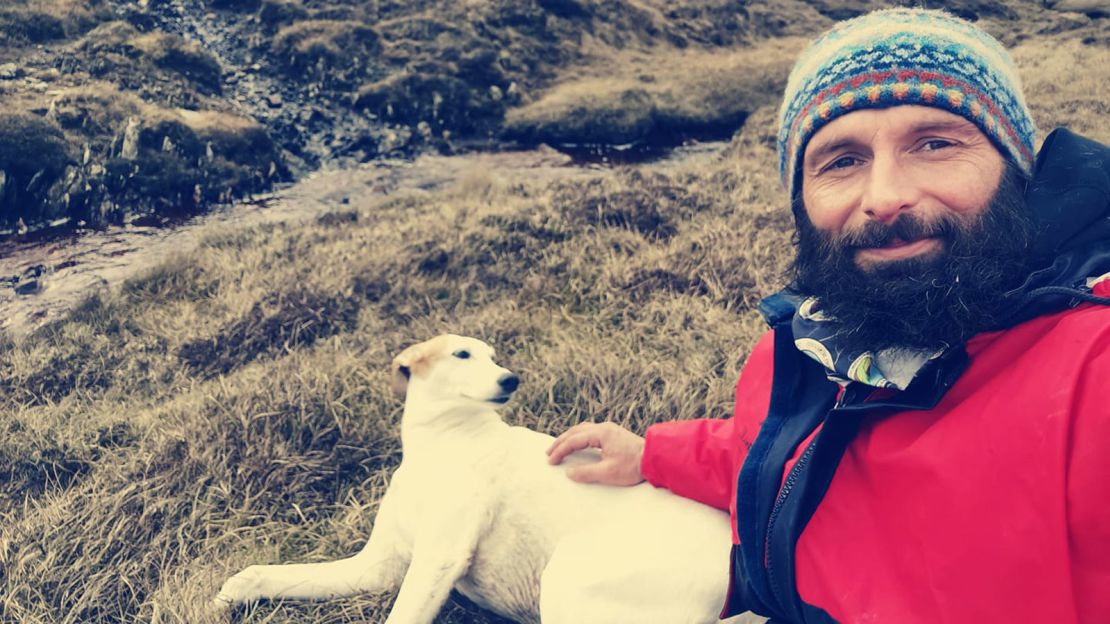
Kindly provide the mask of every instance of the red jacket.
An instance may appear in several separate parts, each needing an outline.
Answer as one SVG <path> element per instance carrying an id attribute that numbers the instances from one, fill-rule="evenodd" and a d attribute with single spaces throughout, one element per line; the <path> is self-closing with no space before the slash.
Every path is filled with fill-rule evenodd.
<path id="1" fill-rule="evenodd" d="M 798 540 L 795 554 L 797 591 L 805 602 L 820 607 L 839 622 L 910 623 L 1110 623 L 1110 307 L 1086 305 L 1031 320 L 1007 330 L 978 335 L 967 344 L 970 365 L 933 410 L 905 412 L 865 422 L 840 462 L 827 493 Z M 648 428 L 641 470 L 649 483 L 730 512 L 736 541 L 736 476 L 768 410 L 773 343 L 770 332 L 755 346 L 738 384 L 734 418 L 661 423 Z M 1094 295 L 1110 296 L 1110 280 L 1095 286 Z"/>

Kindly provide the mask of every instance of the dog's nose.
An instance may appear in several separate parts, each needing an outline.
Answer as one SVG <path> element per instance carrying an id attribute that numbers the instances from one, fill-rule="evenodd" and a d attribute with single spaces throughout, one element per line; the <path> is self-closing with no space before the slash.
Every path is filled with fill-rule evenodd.
<path id="1" fill-rule="evenodd" d="M 498 379 L 498 383 L 504 392 L 509 393 L 513 392 L 517 389 L 520 380 L 517 375 L 511 373 L 507 373 Z"/>

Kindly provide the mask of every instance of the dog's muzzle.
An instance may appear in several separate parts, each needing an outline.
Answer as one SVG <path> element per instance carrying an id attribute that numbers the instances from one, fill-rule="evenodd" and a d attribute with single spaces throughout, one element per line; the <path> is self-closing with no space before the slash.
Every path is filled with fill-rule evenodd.
<path id="1" fill-rule="evenodd" d="M 499 378 L 497 382 L 502 394 L 490 399 L 490 402 L 501 404 L 507 403 L 511 396 L 519 386 L 520 379 L 518 375 L 511 373 L 506 373 Z"/>

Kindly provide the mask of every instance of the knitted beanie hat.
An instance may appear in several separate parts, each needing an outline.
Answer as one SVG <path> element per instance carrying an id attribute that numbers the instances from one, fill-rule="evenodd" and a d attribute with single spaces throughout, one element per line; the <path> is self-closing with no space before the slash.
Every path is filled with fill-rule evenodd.
<path id="1" fill-rule="evenodd" d="M 973 24 L 942 11 L 919 9 L 890 9 L 877 11 L 840 23 L 813 42 L 799 57 L 790 75 L 779 114 L 778 152 L 781 181 L 793 198 L 798 188 L 797 177 L 808 140 L 824 125 L 851 111 L 911 104 L 940 108 L 964 117 L 976 125 L 1002 153 L 1028 175 L 1033 169 L 1035 127 L 1023 96 L 1015 65 L 999 42 Z"/>

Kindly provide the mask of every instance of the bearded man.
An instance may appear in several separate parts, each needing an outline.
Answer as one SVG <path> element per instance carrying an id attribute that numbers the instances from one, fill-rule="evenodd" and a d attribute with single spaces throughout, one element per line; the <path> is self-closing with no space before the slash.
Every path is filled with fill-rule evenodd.
<path id="1" fill-rule="evenodd" d="M 562 434 L 548 452 L 552 463 L 583 447 L 601 448 L 602 461 L 570 472 L 576 480 L 614 484 L 650 483 L 731 512 L 735 527 L 729 597 L 723 616 L 750 610 L 780 622 L 972 623 L 999 622 L 1110 623 L 1110 306 L 1110 148 L 1060 129 L 1050 135 L 1034 158 L 1035 129 L 1011 59 L 998 42 L 972 24 L 939 11 L 899 9 L 875 12 L 837 25 L 803 52 L 790 76 L 779 117 L 779 166 L 798 226 L 794 283 L 759 306 L 771 329 L 752 351 L 738 384 L 734 417 L 655 424 L 643 439 L 612 424 L 581 424 Z"/>

